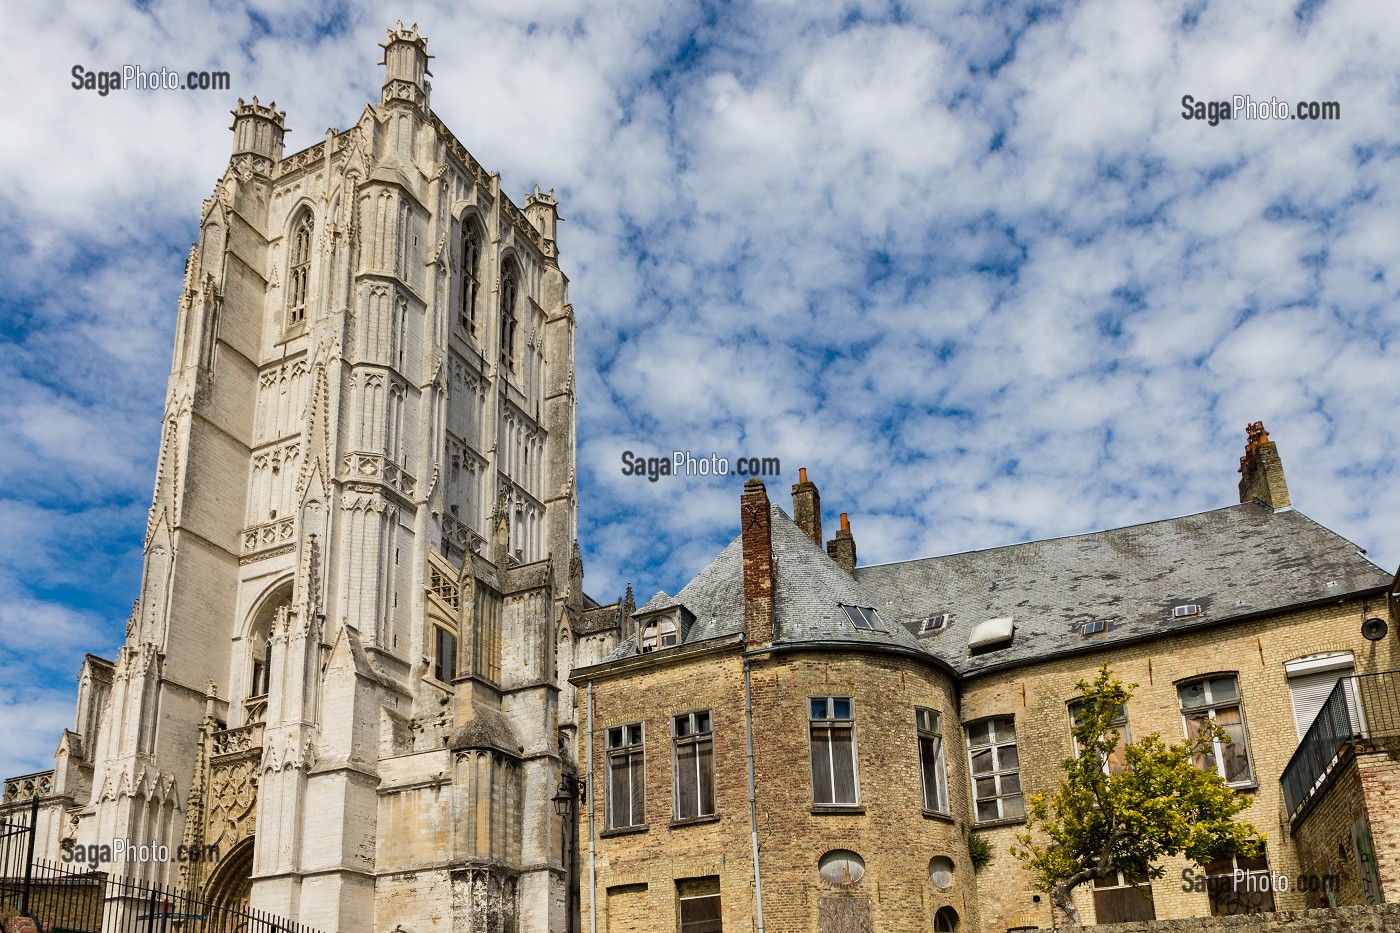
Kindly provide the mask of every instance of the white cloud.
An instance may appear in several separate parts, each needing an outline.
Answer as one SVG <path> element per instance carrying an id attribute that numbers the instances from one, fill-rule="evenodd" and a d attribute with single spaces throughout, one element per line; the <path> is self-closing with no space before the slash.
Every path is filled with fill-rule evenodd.
<path id="1" fill-rule="evenodd" d="M 1317 5 L 1307 23 L 1278 6 L 1092 1 L 1062 8 L 958 1 L 899 11 L 883 3 L 765 3 L 741 7 L 502 1 L 469 7 L 416 2 L 403 13 L 430 38 L 434 109 L 512 194 L 553 185 L 562 199 L 561 253 L 578 316 L 580 480 L 589 592 L 611 600 L 633 579 L 641 602 L 660 586 L 674 592 L 737 532 L 737 482 L 638 481 L 620 476 L 620 451 L 780 455 L 785 475 L 767 485 L 781 503 L 799 465 L 821 485 L 829 519 L 850 510 L 863 560 L 891 560 L 1147 520 L 1231 503 L 1245 423 L 1263 417 L 1279 442 L 1296 505 L 1393 567 L 1400 551 L 1386 517 L 1400 507 L 1390 403 L 1400 389 L 1398 90 L 1400 10 L 1349 0 Z M 378 92 L 383 13 L 357 2 L 329 27 L 319 6 L 149 3 L 145 10 L 84 0 L 39 15 L 1 8 L 16 131 L 0 137 L 1 412 L 9 527 L 0 575 L 12 611 L 51 621 L 69 646 L 118 634 L 136 573 L 183 256 L 197 213 L 228 158 L 227 112 L 236 96 L 278 100 L 297 150 L 354 121 Z M 69 88 L 69 68 L 126 63 L 230 70 L 233 92 L 98 96 Z M 1214 99 L 1240 94 L 1342 102 L 1341 122 L 1200 123 L 1180 118 L 1182 94 Z M 17 726 L 8 707 L 0 728 L 19 743 L 11 761 L 40 762 L 54 734 Z"/>

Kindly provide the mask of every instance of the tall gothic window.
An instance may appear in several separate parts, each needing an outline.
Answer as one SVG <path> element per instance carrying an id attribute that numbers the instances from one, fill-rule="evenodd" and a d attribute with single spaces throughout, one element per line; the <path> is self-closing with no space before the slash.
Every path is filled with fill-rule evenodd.
<path id="1" fill-rule="evenodd" d="M 480 249 L 481 239 L 479 231 L 474 222 L 466 222 L 462 243 L 462 268 L 463 274 L 459 313 L 459 325 L 468 335 L 475 336 L 477 327 L 477 306 L 480 284 Z"/>
<path id="2" fill-rule="evenodd" d="M 289 286 L 288 325 L 300 324 L 305 319 L 307 302 L 313 227 L 313 222 L 310 213 L 304 213 L 296 225 L 293 234 L 289 268 Z"/>
<path id="3" fill-rule="evenodd" d="M 518 284 L 514 270 L 507 270 L 502 279 L 501 290 L 501 360 L 508 364 L 513 364 L 516 353 Z"/>

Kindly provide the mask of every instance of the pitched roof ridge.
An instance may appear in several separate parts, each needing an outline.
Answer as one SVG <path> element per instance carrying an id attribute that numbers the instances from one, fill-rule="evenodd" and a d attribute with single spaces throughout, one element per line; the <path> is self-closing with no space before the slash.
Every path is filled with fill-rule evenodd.
<path id="1" fill-rule="evenodd" d="M 1116 532 L 1166 525 L 1191 518 L 1219 513 L 1255 508 L 1274 514 L 1273 510 L 1257 500 L 1183 514 L 1174 517 L 1088 531 L 1058 535 L 993 546 L 905 559 L 859 566 L 856 572 L 935 560 L 940 560 L 974 554 L 981 554 L 1038 544 L 1104 535 Z M 1314 521 L 1323 530 L 1331 531 Z M 1296 513 L 1307 519 L 1301 511 Z"/>

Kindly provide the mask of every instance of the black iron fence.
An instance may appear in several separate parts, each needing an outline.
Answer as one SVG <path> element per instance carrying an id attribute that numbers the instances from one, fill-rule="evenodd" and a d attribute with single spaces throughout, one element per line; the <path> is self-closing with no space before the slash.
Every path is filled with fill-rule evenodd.
<path id="1" fill-rule="evenodd" d="M 248 933 L 320 933 L 313 928 L 264 912 L 210 902 L 180 893 L 175 888 L 98 871 L 75 871 L 67 866 L 34 858 L 35 832 L 40 800 L 36 797 L 25 806 L 0 813 L 0 919 L 18 916 L 33 918 L 43 933 Z"/>
<path id="2" fill-rule="evenodd" d="M 1373 674 L 1341 677 L 1282 773 L 1281 782 L 1286 812 L 1291 816 L 1325 783 L 1345 746 L 1354 740 L 1400 736 L 1400 672 L 1391 671 Z"/>

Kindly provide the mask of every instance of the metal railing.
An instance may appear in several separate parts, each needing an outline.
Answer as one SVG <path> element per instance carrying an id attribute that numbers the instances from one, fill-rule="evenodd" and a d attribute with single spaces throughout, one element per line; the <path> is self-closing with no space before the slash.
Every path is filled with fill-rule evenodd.
<path id="1" fill-rule="evenodd" d="M 314 928 L 241 905 L 216 903 L 181 893 L 176 888 L 97 871 L 76 871 L 67 866 L 34 858 L 39 799 L 36 794 L 27 805 L 0 811 L 0 918 L 23 916 L 35 919 L 41 930 L 74 933 L 300 933 L 320 933 Z"/>
<path id="2" fill-rule="evenodd" d="M 1325 784 L 1343 749 L 1354 740 L 1400 736 L 1400 670 L 1342 677 L 1333 689 L 1280 777 L 1286 814 L 1293 816 L 1304 803 Z"/>
<path id="3" fill-rule="evenodd" d="M 319 933 L 312 928 L 265 912 L 185 896 L 172 887 L 110 875 L 100 871 L 76 872 L 52 862 L 36 861 L 29 865 L 22 886 L 17 879 L 0 879 L 0 916 L 25 915 L 33 918 L 45 929 L 75 933 L 212 933 Z"/>

